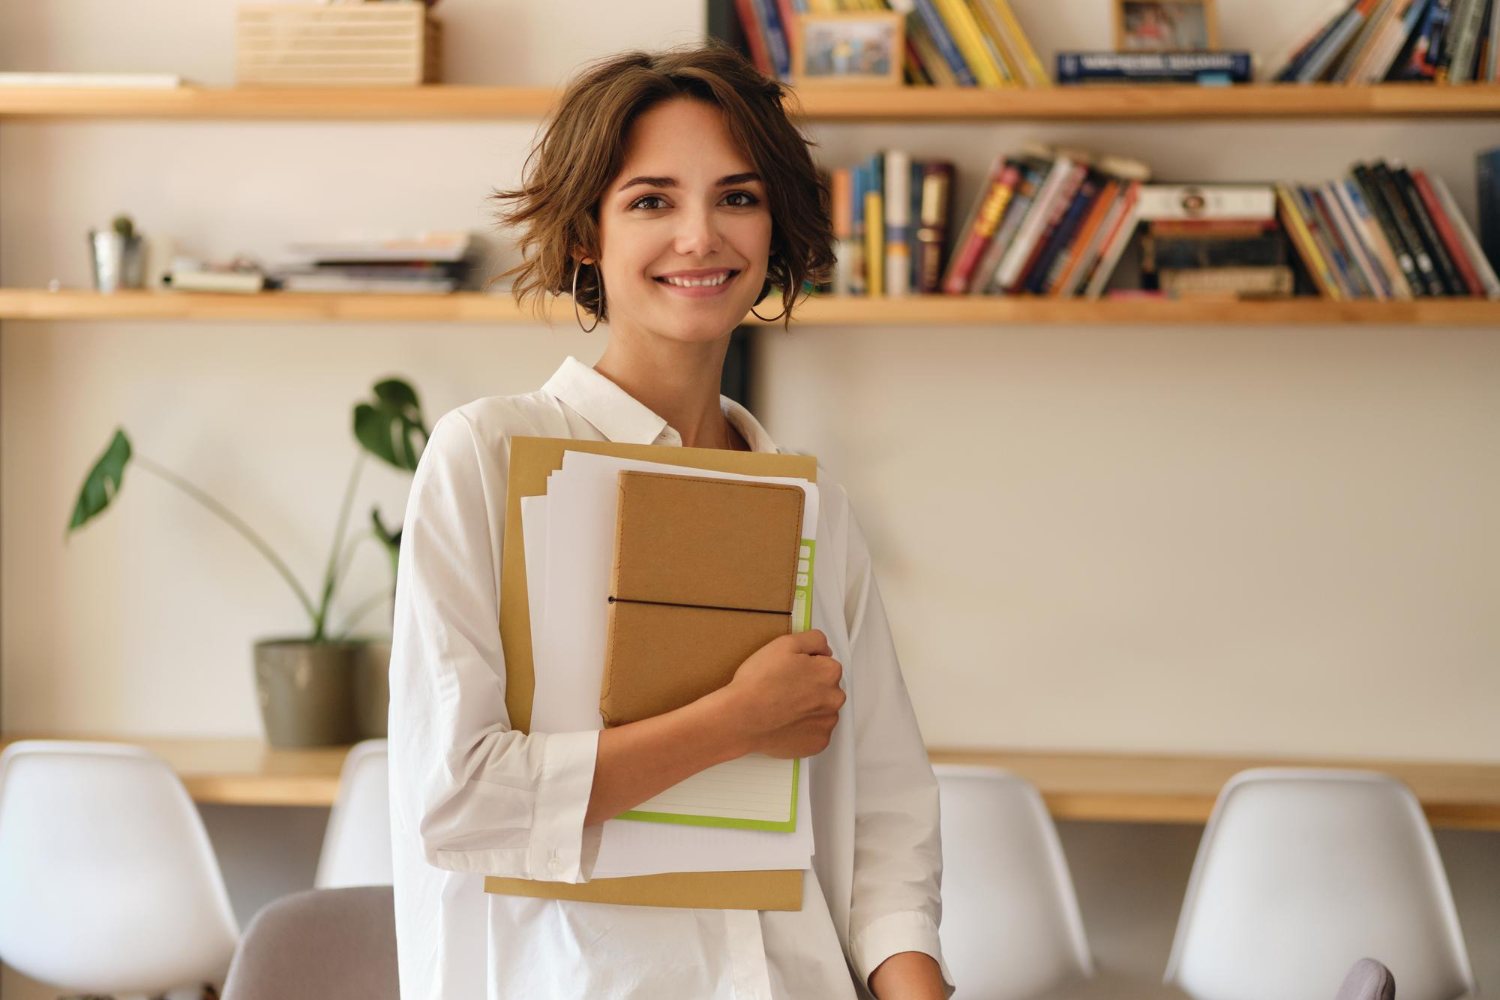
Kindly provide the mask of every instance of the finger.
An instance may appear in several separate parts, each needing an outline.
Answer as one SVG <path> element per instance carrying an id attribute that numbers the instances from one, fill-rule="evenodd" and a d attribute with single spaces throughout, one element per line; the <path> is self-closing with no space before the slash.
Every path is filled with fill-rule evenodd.
<path id="1" fill-rule="evenodd" d="M 794 649 L 799 652 L 812 655 L 832 656 L 832 651 L 827 640 L 825 633 L 818 629 L 813 629 L 803 632 L 794 634 Z"/>

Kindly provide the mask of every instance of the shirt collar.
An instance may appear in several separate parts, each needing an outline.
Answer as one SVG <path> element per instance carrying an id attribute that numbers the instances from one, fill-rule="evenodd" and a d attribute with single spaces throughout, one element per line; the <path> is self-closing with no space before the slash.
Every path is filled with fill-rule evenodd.
<path id="1" fill-rule="evenodd" d="M 667 421 L 593 368 L 569 356 L 542 389 L 569 406 L 612 442 L 639 444 L 680 444 L 680 437 Z M 779 450 L 763 427 L 745 407 L 725 396 L 720 396 L 721 407 L 727 419 L 744 438 L 754 452 L 774 452 Z"/>

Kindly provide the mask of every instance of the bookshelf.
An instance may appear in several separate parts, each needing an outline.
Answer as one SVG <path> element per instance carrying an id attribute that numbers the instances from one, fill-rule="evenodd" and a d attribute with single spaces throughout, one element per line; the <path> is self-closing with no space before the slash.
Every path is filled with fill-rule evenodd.
<path id="1" fill-rule="evenodd" d="M 1500 85 L 1439 86 L 1418 84 L 1366 86 L 1257 84 L 1228 87 L 1166 86 L 1068 87 L 992 90 L 941 87 L 861 88 L 822 87 L 796 93 L 794 108 L 807 121 L 829 123 L 984 121 L 1118 121 L 1458 118 L 1500 117 Z M 254 120 L 523 120 L 543 118 L 559 94 L 551 88 L 429 85 L 405 88 L 321 88 L 185 87 L 173 89 L 0 88 L 0 120 L 101 119 Z"/>
<path id="2" fill-rule="evenodd" d="M 893 298 L 815 296 L 798 307 L 796 325 L 812 327 L 1082 325 L 1325 325 L 1500 326 L 1500 303 L 1470 298 L 1429 299 L 1401 302 L 1339 302 L 1313 297 L 1263 301 L 1201 300 L 1102 300 L 940 295 Z M 43 321 L 173 320 L 184 321 L 325 321 L 474 323 L 520 325 L 537 322 L 506 294 L 456 293 L 447 295 L 262 293 L 252 295 L 151 291 L 123 291 L 111 294 L 73 290 L 0 289 L 0 320 Z M 574 319 L 566 302 L 553 320 L 570 325 Z M 750 318 L 746 326 L 776 326 Z"/>

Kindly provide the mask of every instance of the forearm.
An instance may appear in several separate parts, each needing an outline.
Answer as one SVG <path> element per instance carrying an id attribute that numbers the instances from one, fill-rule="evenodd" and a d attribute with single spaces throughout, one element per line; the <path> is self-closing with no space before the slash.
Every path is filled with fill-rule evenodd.
<path id="1" fill-rule="evenodd" d="M 893 955 L 880 964 L 869 977 L 870 991 L 880 1000 L 944 1000 L 946 992 L 939 965 L 932 957 L 922 952 L 908 951 Z"/>
<path id="2" fill-rule="evenodd" d="M 662 715 L 602 731 L 599 737 L 593 784 L 585 819 L 585 826 L 596 825 L 629 810 L 674 785 L 710 767 L 738 757 L 747 752 L 740 729 L 732 724 L 732 715 L 723 689 L 684 707 Z"/>

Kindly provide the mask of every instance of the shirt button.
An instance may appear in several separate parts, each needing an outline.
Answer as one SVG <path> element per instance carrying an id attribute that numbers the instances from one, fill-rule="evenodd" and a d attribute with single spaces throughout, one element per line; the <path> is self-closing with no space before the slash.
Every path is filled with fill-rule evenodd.
<path id="1" fill-rule="evenodd" d="M 547 863 L 548 871 L 554 874 L 559 873 L 563 868 L 563 863 L 559 857 L 554 853 Z"/>

